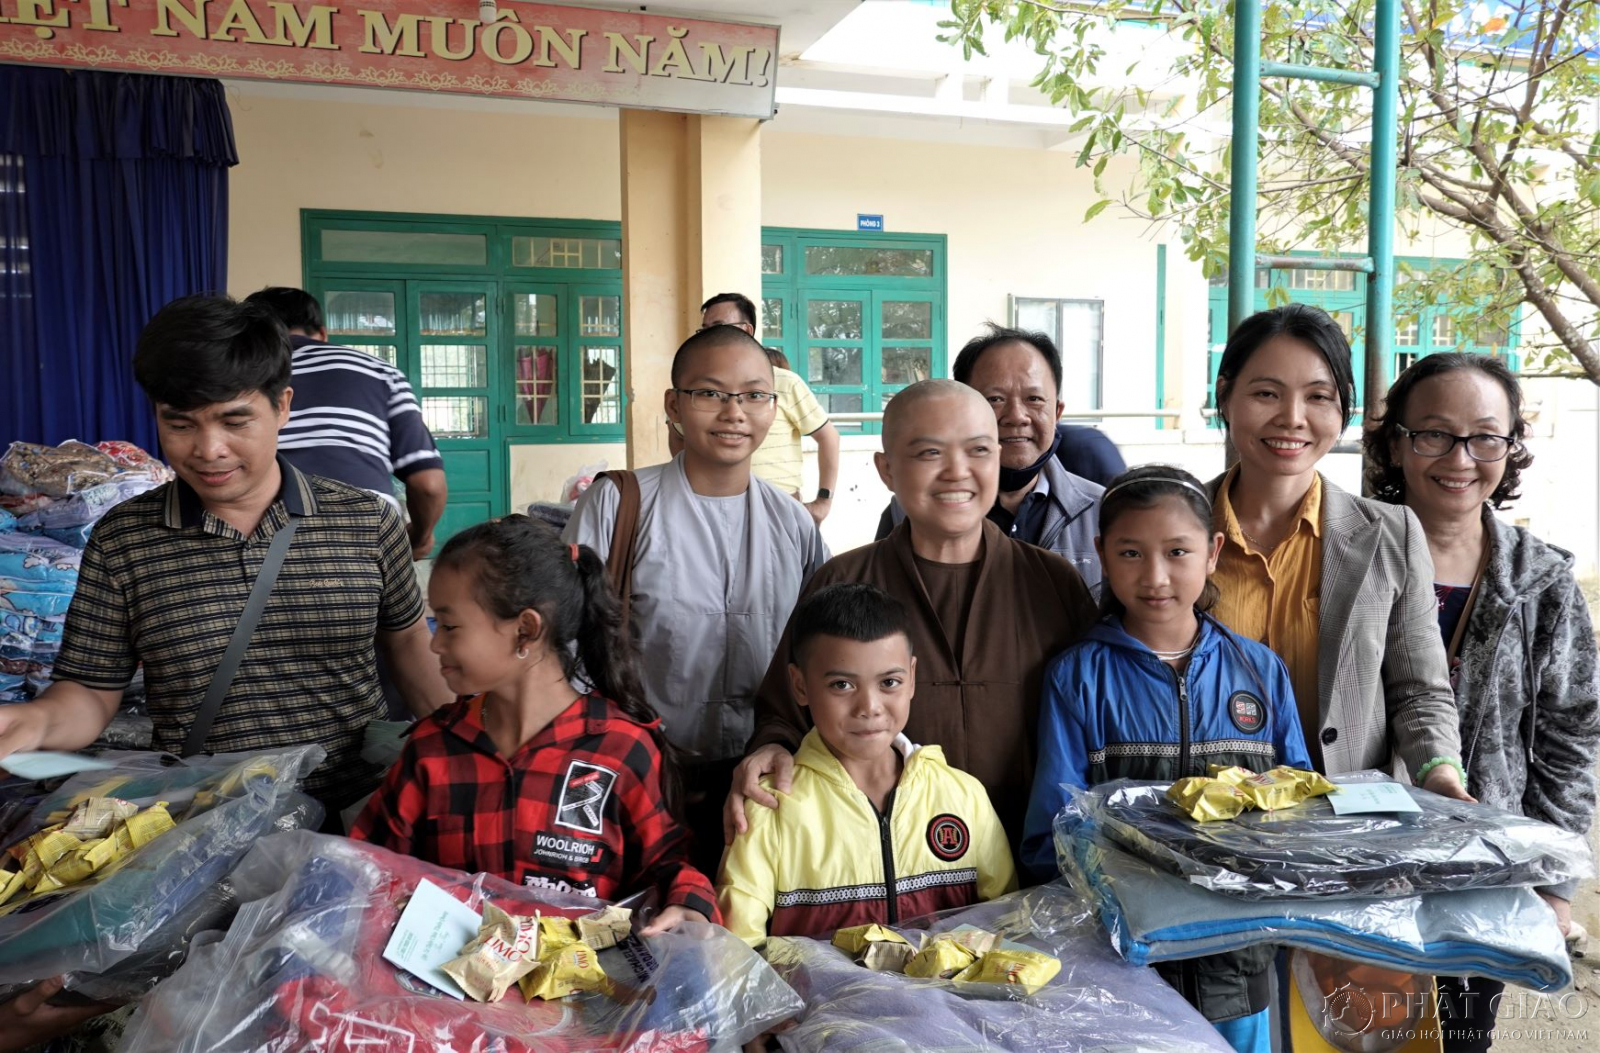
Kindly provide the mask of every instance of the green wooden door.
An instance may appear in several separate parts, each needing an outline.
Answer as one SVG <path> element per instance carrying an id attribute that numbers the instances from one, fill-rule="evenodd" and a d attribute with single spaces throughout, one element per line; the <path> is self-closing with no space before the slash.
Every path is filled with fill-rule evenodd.
<path id="1" fill-rule="evenodd" d="M 799 309 L 800 341 L 792 365 L 807 381 L 823 407 L 831 413 L 857 413 L 870 411 L 871 375 L 869 368 L 869 334 L 873 310 L 871 290 L 807 290 L 802 294 Z M 859 433 L 869 428 L 859 422 L 838 421 L 835 426 L 841 433 Z"/>
<path id="2" fill-rule="evenodd" d="M 517 441 L 551 441 L 562 436 L 568 415 L 561 391 L 571 384 L 567 376 L 571 356 L 572 330 L 569 299 L 564 286 L 521 282 L 504 283 L 504 325 L 506 352 L 499 357 L 502 382 L 513 399 L 505 431 Z"/>
<path id="3" fill-rule="evenodd" d="M 462 528 L 491 518 L 505 507 L 507 477 L 505 439 L 507 427 L 502 370 L 496 368 L 499 322 L 495 308 L 497 283 L 481 281 L 407 281 L 406 285 L 408 349 L 404 370 L 412 379 L 427 423 L 443 456 L 450 492 L 448 504 L 434 535 L 440 544 Z"/>

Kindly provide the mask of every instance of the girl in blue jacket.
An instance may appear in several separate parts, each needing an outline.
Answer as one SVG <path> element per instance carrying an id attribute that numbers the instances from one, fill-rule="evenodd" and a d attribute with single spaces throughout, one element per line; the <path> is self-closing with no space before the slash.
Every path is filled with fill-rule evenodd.
<path id="1" fill-rule="evenodd" d="M 1239 637 L 1205 613 L 1218 595 L 1208 576 L 1214 571 L 1224 536 L 1213 532 L 1210 502 L 1200 482 L 1181 468 L 1153 465 L 1132 469 L 1116 479 L 1102 495 L 1096 544 L 1103 566 L 1102 621 L 1080 642 L 1059 655 L 1048 670 L 1041 707 L 1037 770 L 1025 823 L 1022 853 L 1025 864 L 1040 876 L 1058 873 L 1051 824 L 1066 800 L 1066 787 L 1086 788 L 1118 777 L 1165 781 L 1207 773 L 1210 764 L 1236 765 L 1260 772 L 1280 764 L 1311 767 L 1287 671 L 1281 659 L 1261 643 Z M 1272 948 L 1264 947 L 1159 966 L 1158 970 L 1205 1015 L 1241 1053 L 1268 1050 L 1267 1005 Z"/>

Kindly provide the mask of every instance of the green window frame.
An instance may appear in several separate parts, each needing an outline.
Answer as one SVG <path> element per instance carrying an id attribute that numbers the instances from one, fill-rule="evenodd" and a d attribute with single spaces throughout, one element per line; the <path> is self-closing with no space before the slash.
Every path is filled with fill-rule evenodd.
<path id="1" fill-rule="evenodd" d="M 807 381 L 825 408 L 834 413 L 880 411 L 890 396 L 912 380 L 946 375 L 947 242 L 944 235 L 840 231 L 769 227 L 762 230 L 762 343 L 783 353 L 794 371 Z M 878 422 L 835 422 L 841 432 L 872 435 L 882 430 Z"/>
<path id="2" fill-rule="evenodd" d="M 1352 343 L 1357 405 L 1365 406 L 1364 361 L 1365 274 L 1352 272 L 1273 269 L 1257 271 L 1254 308 L 1259 312 L 1282 298 L 1323 308 L 1336 318 Z M 1396 317 L 1391 377 L 1420 357 L 1448 350 L 1497 355 L 1515 372 L 1520 369 L 1521 357 L 1516 351 L 1520 340 L 1520 320 L 1514 319 L 1499 344 L 1481 343 L 1460 334 L 1455 318 L 1461 312 L 1458 304 L 1442 302 L 1425 306 L 1416 314 Z M 1215 378 L 1227 337 L 1228 287 L 1225 276 L 1211 280 L 1209 292 L 1210 351 L 1208 358 L 1208 407 L 1215 407 Z M 1460 260 L 1428 257 L 1401 257 L 1396 260 L 1416 271 L 1459 265 Z M 1299 251 L 1291 255 L 1313 255 Z"/>

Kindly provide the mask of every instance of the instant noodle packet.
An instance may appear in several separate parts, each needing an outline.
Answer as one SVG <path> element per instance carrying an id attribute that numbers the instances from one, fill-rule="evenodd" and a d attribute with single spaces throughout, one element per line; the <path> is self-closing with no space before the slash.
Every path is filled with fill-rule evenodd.
<path id="1" fill-rule="evenodd" d="M 613 985 L 601 966 L 595 949 L 580 942 L 573 942 L 547 954 L 541 954 L 531 972 L 521 978 L 518 986 L 526 1000 L 537 998 L 548 1000 L 558 999 L 580 991 L 597 991 L 611 995 L 614 991 Z"/>
<path id="2" fill-rule="evenodd" d="M 1019 950 L 997 949 L 987 953 L 977 962 L 953 978 L 957 982 L 994 983 L 1020 985 L 1030 996 L 1060 973 L 1061 965 L 1059 960 L 1043 953 Z"/>
<path id="3" fill-rule="evenodd" d="M 832 939 L 832 945 L 852 956 L 858 956 L 865 952 L 871 944 L 883 942 L 903 944 L 909 946 L 909 942 L 893 930 L 880 924 L 865 924 L 838 929 Z"/>
<path id="4" fill-rule="evenodd" d="M 979 956 L 969 948 L 949 938 L 947 934 L 942 934 L 930 941 L 910 959 L 904 970 L 905 976 L 929 979 L 950 979 L 977 961 Z"/>
<path id="5" fill-rule="evenodd" d="M 1250 800 L 1241 789 L 1218 779 L 1202 776 L 1192 776 L 1173 783 L 1166 792 L 1166 797 L 1186 815 L 1201 822 L 1230 819 L 1242 813 L 1250 804 Z"/>
<path id="6" fill-rule="evenodd" d="M 602 909 L 591 914 L 580 917 L 576 920 L 577 931 L 582 942 L 597 951 L 608 949 L 628 937 L 631 931 L 632 910 L 610 904 Z"/>
<path id="7" fill-rule="evenodd" d="M 463 947 L 460 955 L 442 966 L 441 970 L 459 985 L 468 996 L 479 1002 L 498 1001 L 510 986 L 522 978 L 536 966 L 540 931 L 540 917 L 512 916 L 492 903 L 485 903 L 482 923 L 477 936 Z"/>
<path id="8" fill-rule="evenodd" d="M 871 971 L 903 973 L 916 950 L 906 942 L 879 941 L 869 944 L 866 949 L 857 959 L 858 963 Z"/>

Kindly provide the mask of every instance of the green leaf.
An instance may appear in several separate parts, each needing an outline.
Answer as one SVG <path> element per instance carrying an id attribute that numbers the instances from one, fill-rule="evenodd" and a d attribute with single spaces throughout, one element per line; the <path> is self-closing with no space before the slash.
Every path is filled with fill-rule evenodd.
<path id="1" fill-rule="evenodd" d="M 1084 216 L 1083 222 L 1087 223 L 1092 220 L 1107 208 L 1111 203 L 1111 199 L 1102 199 L 1089 207 Z"/>

